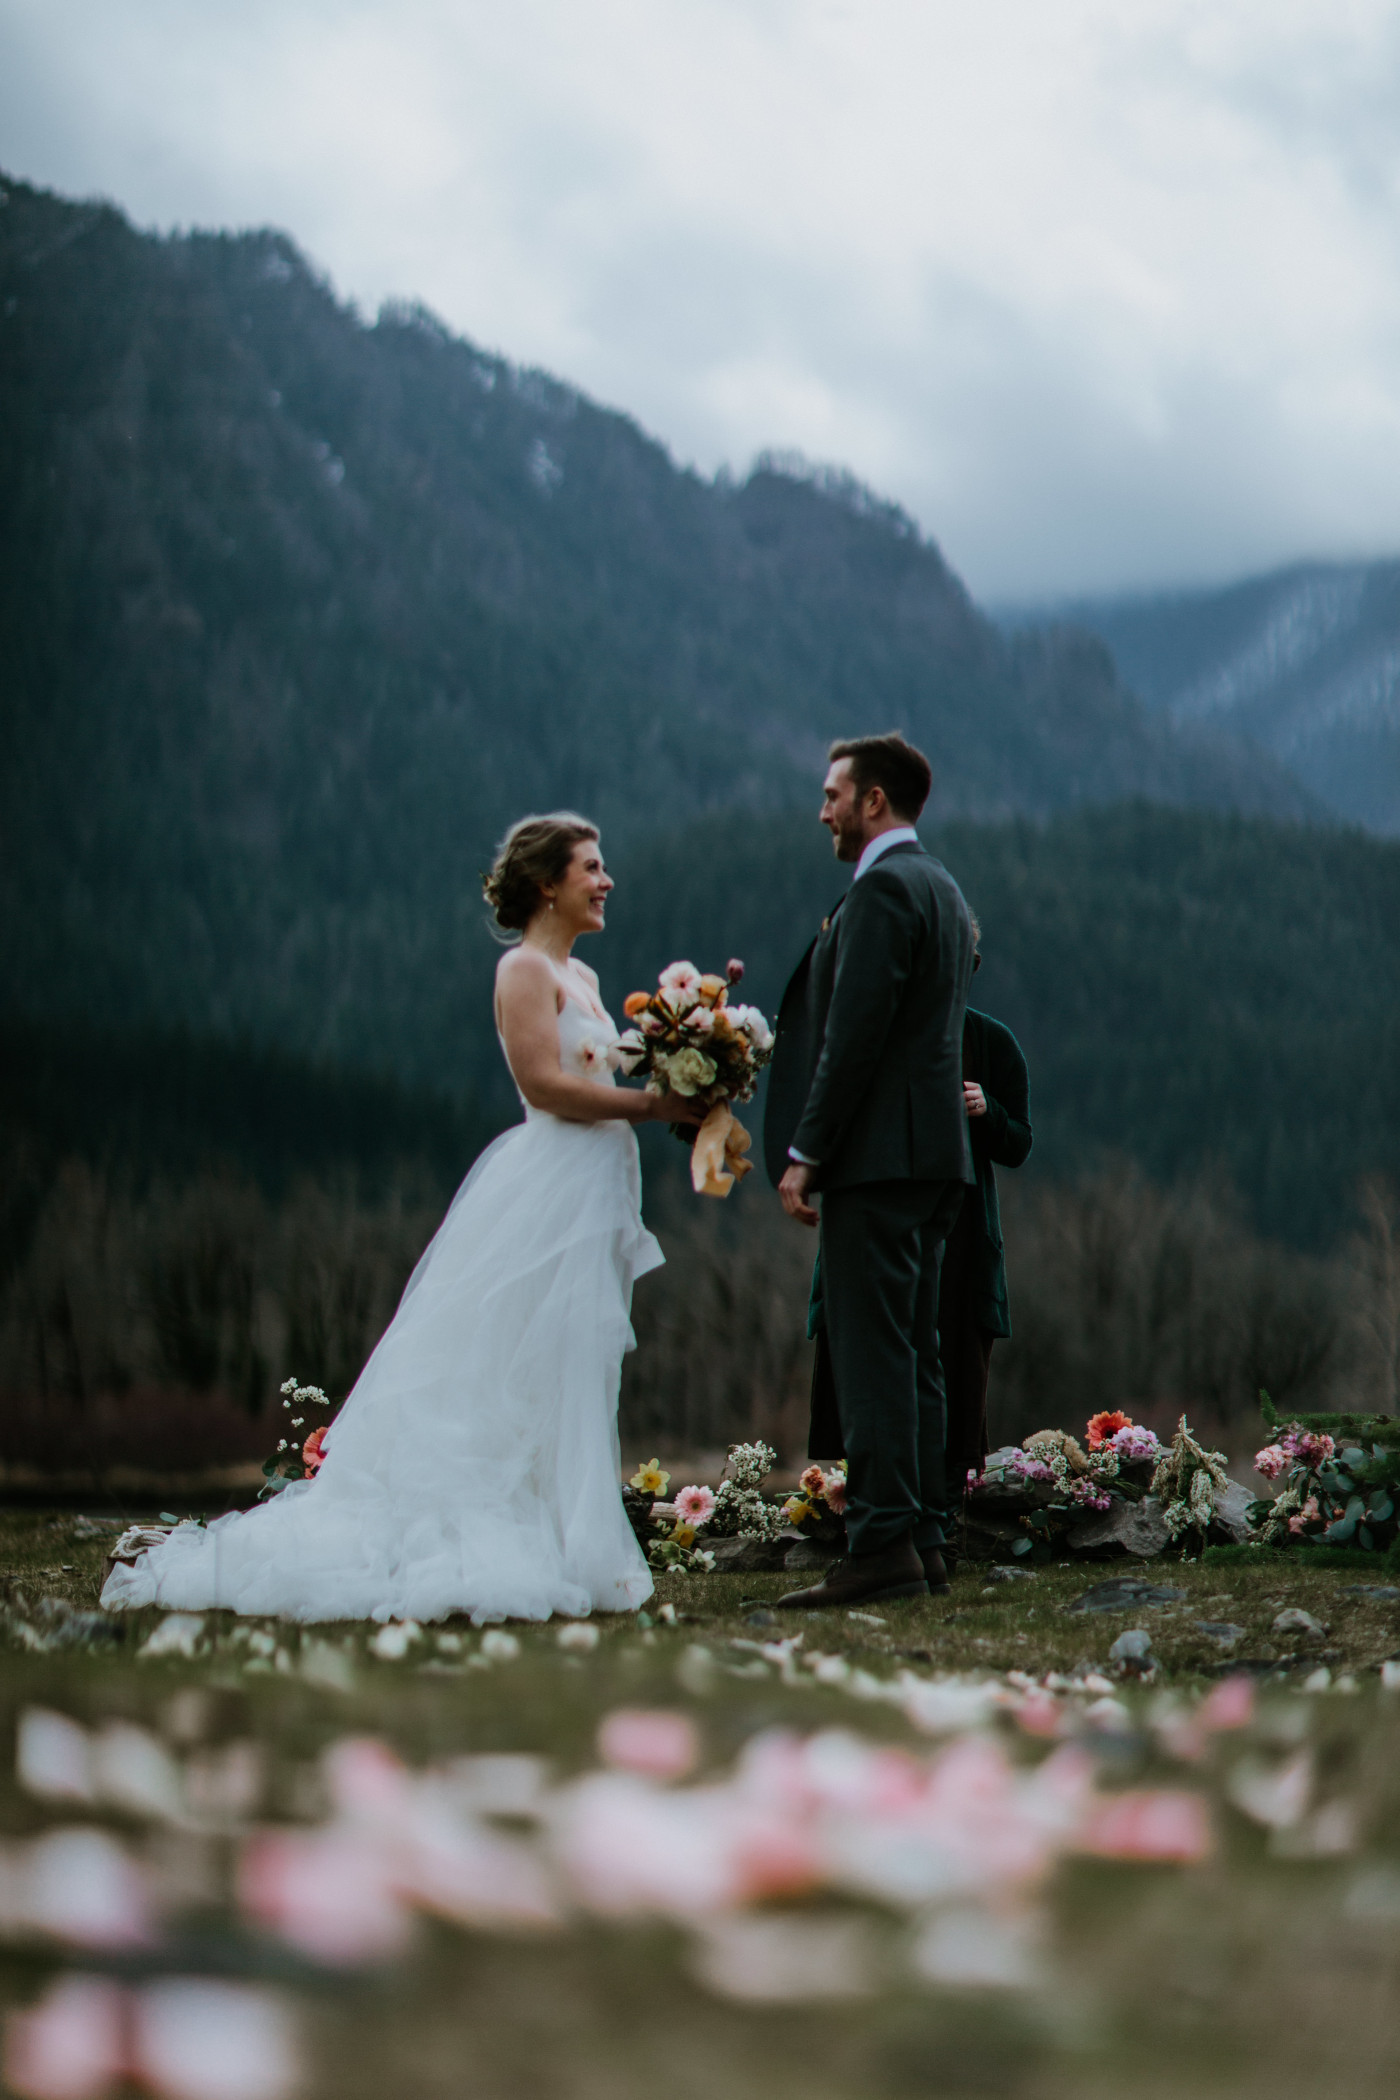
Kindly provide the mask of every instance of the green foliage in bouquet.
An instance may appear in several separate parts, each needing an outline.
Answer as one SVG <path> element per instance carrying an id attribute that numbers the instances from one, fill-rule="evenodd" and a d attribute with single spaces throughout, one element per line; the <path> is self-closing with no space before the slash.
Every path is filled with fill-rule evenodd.
<path id="1" fill-rule="evenodd" d="M 1186 1539 L 1194 1531 L 1203 1546 L 1215 1514 L 1215 1493 L 1228 1485 L 1227 1459 L 1221 1451 L 1207 1451 L 1190 1433 L 1184 1413 L 1180 1418 L 1176 1434 L 1158 1462 L 1152 1476 L 1151 1491 L 1163 1504 L 1163 1517 L 1169 1537 L 1174 1541 Z"/>

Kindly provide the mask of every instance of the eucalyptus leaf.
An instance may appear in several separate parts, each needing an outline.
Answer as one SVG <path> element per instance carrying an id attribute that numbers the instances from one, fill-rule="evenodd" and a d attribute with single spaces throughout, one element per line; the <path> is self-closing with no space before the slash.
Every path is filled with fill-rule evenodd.
<path id="1" fill-rule="evenodd" d="M 1347 1503 L 1345 1514 L 1347 1518 L 1359 1522 L 1364 1518 L 1366 1511 L 1366 1505 L 1363 1497 L 1359 1495 L 1353 1495 Z"/>
<path id="2" fill-rule="evenodd" d="M 1340 1454 L 1341 1463 L 1346 1466 L 1353 1467 L 1365 1463 L 1366 1454 L 1363 1449 L 1354 1446 L 1343 1449 Z"/>
<path id="3" fill-rule="evenodd" d="M 1032 1551 L 1032 1541 L 1028 1538 L 1024 1537 L 1016 1540 L 1012 1543 L 1011 1552 L 1018 1557 L 1022 1557 Z"/>
<path id="4" fill-rule="evenodd" d="M 1366 1551 L 1375 1551 L 1375 1544 L 1372 1534 L 1365 1524 L 1361 1524 L 1357 1532 L 1357 1544 Z"/>
<path id="5" fill-rule="evenodd" d="M 1342 1544 L 1350 1540 L 1356 1532 L 1357 1524 L 1355 1519 L 1344 1516 L 1330 1524 L 1322 1534 L 1322 1542 L 1330 1544 Z"/>
<path id="6" fill-rule="evenodd" d="M 1394 1513 L 1395 1504 L 1392 1496 L 1383 1489 L 1379 1489 L 1371 1495 L 1368 1506 L 1368 1515 L 1372 1522 L 1382 1523 L 1388 1520 Z"/>

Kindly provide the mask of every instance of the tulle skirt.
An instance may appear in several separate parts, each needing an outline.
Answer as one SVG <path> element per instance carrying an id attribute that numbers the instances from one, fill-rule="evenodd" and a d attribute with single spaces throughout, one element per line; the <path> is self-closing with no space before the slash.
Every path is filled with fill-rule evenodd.
<path id="1" fill-rule="evenodd" d="M 133 1565 L 115 1567 L 102 1593 L 105 1607 L 222 1608 L 307 1621 L 471 1616 L 476 1623 L 636 1609 L 652 1591 L 652 1581 L 621 1504 L 617 1404 L 621 1357 L 633 1344 L 630 1310 L 633 1281 L 664 1259 L 641 1219 L 636 1137 L 621 1121 L 574 1124 L 534 1113 L 481 1154 L 406 1289 L 397 1312 L 328 1433 L 321 1470 L 263 1505 L 202 1527 L 183 1526 Z"/>

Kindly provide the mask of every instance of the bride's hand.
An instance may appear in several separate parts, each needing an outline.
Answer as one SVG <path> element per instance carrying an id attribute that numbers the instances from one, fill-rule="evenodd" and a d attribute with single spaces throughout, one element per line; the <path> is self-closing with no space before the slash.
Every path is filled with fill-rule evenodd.
<path id="1" fill-rule="evenodd" d="M 663 1095 L 651 1097 L 653 1103 L 652 1114 L 654 1119 L 671 1123 L 699 1126 L 704 1121 L 708 1111 L 706 1107 L 693 1099 L 669 1091 Z"/>

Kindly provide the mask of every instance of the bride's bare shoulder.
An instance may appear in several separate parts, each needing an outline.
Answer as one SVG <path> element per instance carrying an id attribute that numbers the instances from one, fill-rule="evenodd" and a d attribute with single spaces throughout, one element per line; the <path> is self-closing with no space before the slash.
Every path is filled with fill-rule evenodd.
<path id="1" fill-rule="evenodd" d="M 548 960 L 536 950 L 517 946 L 501 957 L 496 970 L 496 987 L 500 998 L 523 997 L 528 1000 L 539 997 L 546 992 L 558 993 L 558 979 Z"/>

